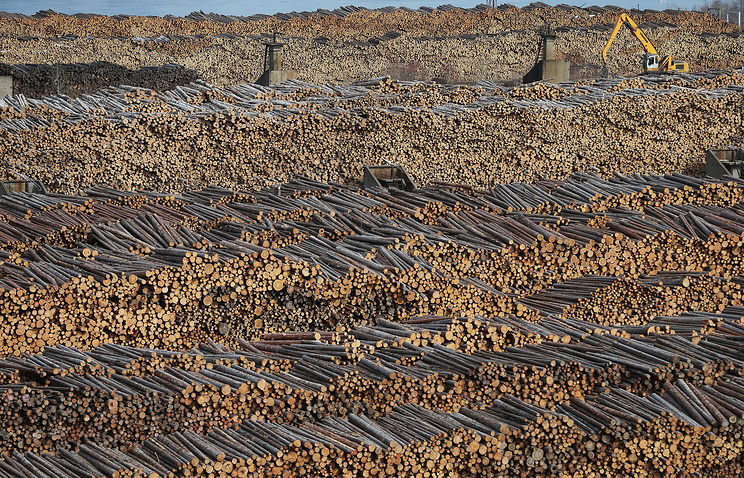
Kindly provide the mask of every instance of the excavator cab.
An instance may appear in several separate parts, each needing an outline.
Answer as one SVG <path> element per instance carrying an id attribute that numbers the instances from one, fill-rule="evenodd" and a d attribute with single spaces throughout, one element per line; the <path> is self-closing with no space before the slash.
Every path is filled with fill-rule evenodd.
<path id="1" fill-rule="evenodd" d="M 653 54 L 645 53 L 643 59 L 644 68 L 645 72 L 655 72 L 659 71 L 660 65 L 659 58 L 659 54 Z"/>

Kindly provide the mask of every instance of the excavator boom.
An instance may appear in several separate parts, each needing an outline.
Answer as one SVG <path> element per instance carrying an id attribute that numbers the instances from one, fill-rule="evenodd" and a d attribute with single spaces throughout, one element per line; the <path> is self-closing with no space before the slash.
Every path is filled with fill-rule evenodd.
<path id="1" fill-rule="evenodd" d="M 686 62 L 673 60 L 669 55 L 661 58 L 655 47 L 641 29 L 627 13 L 622 13 L 619 18 L 602 52 L 602 56 L 604 63 L 602 71 L 605 76 L 608 74 L 607 67 L 607 54 L 610 47 L 617 36 L 622 25 L 624 25 L 635 35 L 645 50 L 643 61 L 644 71 L 647 73 L 651 72 L 680 71 L 686 72 L 689 71 L 689 66 Z"/>
<path id="2" fill-rule="evenodd" d="M 619 32 L 620 28 L 624 25 L 635 35 L 642 45 L 647 53 L 655 55 L 659 55 L 657 51 L 646 35 L 627 13 L 622 13 L 619 18 L 602 52 L 603 61 L 607 64 L 607 53 Z"/>

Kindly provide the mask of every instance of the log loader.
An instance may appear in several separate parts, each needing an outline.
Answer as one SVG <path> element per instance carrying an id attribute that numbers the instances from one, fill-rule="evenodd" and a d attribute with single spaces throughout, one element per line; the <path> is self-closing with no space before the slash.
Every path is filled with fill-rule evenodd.
<path id="1" fill-rule="evenodd" d="M 689 66 L 687 62 L 674 60 L 668 55 L 661 57 L 654 46 L 642 30 L 628 14 L 622 13 L 619 18 L 606 45 L 602 51 L 602 57 L 604 62 L 603 73 L 606 77 L 608 73 L 607 66 L 607 53 L 611 45 L 617 36 L 621 26 L 625 26 L 633 33 L 643 46 L 646 52 L 643 57 L 643 64 L 645 73 L 676 71 L 689 72 Z"/>

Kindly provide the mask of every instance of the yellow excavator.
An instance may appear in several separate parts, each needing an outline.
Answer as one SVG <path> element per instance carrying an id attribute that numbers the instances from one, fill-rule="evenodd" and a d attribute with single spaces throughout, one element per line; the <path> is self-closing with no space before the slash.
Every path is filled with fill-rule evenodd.
<path id="1" fill-rule="evenodd" d="M 643 57 L 643 64 L 645 73 L 654 72 L 663 72 L 674 71 L 689 72 L 689 66 L 687 62 L 674 60 L 668 55 L 661 58 L 655 47 L 644 33 L 628 14 L 622 12 L 615 26 L 609 39 L 602 52 L 602 57 L 604 62 L 603 73 L 607 77 L 607 53 L 611 45 L 617 36 L 621 26 L 625 26 L 633 33 L 643 46 L 646 52 Z"/>

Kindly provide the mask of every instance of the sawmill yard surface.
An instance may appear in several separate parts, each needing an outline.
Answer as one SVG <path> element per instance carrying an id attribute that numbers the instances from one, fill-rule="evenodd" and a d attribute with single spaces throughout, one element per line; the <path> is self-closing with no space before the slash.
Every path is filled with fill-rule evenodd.
<path id="1" fill-rule="evenodd" d="M 249 19 L 196 15 L 186 19 L 79 17 L 0 18 L 0 46 L 7 64 L 110 61 L 133 71 L 174 62 L 195 70 L 202 79 L 165 90 L 114 85 L 89 94 L 0 98 L 0 154 L 6 179 L 20 175 L 40 179 L 51 193 L 0 195 L 0 477 L 313 477 L 735 477 L 744 475 L 744 260 L 744 180 L 703 178 L 706 148 L 743 144 L 744 79 L 738 28 L 698 13 L 631 12 L 660 49 L 692 64 L 690 74 L 633 76 L 508 87 L 501 81 L 521 76 L 534 62 L 538 30 L 549 20 L 558 31 L 558 49 L 591 74 L 618 11 L 595 8 L 504 8 L 479 11 L 386 11 Z M 247 83 L 257 77 L 268 30 L 288 35 L 285 67 L 298 69 L 299 79 L 269 88 Z M 420 189 L 361 189 L 362 166 L 386 161 L 404 165 Z M 639 48 L 621 37 L 609 69 L 630 76 L 640 68 Z M 169 77 L 151 80 L 180 82 L 170 66 Z M 437 77 L 469 84 L 434 84 Z"/>

